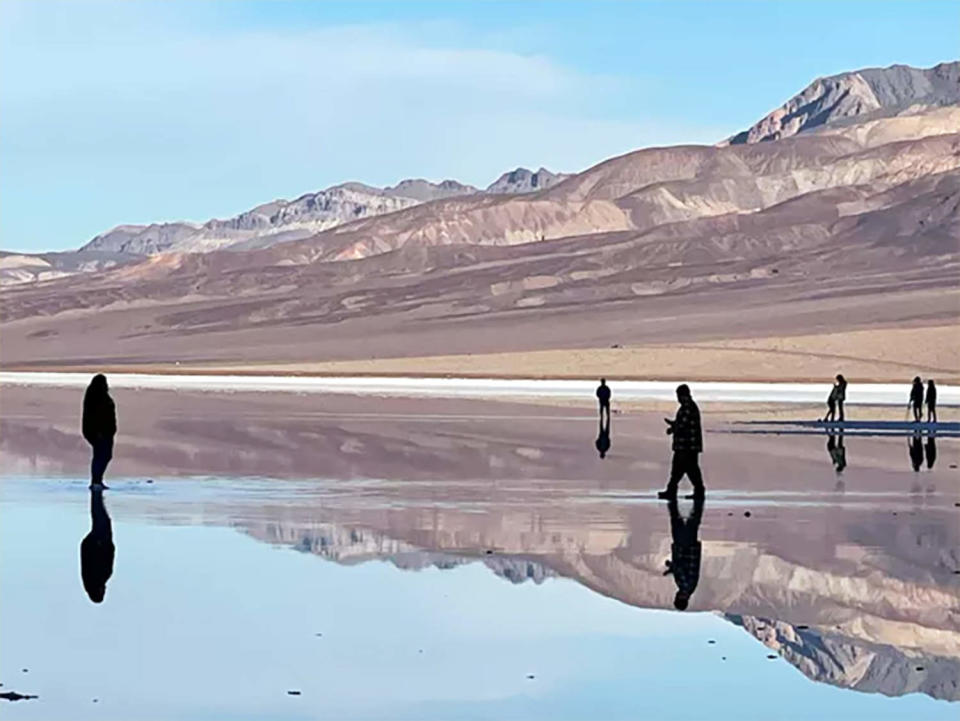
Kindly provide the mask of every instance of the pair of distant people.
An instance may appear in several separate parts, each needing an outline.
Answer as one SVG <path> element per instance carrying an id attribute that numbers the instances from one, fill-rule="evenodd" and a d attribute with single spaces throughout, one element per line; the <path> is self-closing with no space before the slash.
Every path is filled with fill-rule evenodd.
<path id="1" fill-rule="evenodd" d="M 829 422 L 837 421 L 842 422 L 845 420 L 844 407 L 846 396 L 847 382 L 842 374 L 838 374 L 835 378 L 835 382 L 831 389 L 827 399 L 827 404 L 828 410 L 822 421 Z"/>
<path id="2" fill-rule="evenodd" d="M 927 422 L 937 422 L 937 414 L 936 410 L 937 402 L 937 389 L 934 380 L 929 379 L 926 388 L 926 393 L 924 393 L 924 386 L 921 378 L 917 375 L 913 381 L 910 394 L 909 407 L 912 408 L 914 419 L 917 423 L 922 422 L 923 416 L 923 406 L 926 402 L 927 410 Z"/>

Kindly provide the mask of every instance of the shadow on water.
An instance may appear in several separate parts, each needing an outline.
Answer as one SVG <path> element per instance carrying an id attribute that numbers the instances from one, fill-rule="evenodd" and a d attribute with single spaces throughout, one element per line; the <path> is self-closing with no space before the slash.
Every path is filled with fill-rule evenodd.
<path id="1" fill-rule="evenodd" d="M 113 541 L 111 520 L 104 503 L 102 489 L 95 488 L 90 490 L 91 531 L 82 540 L 80 547 L 82 583 L 91 601 L 99 604 L 105 599 L 106 585 L 112 574 L 115 554 L 115 546 Z"/>

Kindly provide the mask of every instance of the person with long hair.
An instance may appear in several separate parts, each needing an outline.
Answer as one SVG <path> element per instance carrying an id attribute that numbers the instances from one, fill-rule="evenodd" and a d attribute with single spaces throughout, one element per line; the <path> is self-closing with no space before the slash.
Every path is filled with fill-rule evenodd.
<path id="1" fill-rule="evenodd" d="M 83 436 L 92 447 L 91 478 L 91 488 L 103 488 L 103 475 L 112 457 L 114 438 L 117 430 L 116 411 L 115 404 L 110 396 L 106 377 L 102 374 L 97 374 L 92 379 L 86 390 L 83 401 L 82 432 Z"/>

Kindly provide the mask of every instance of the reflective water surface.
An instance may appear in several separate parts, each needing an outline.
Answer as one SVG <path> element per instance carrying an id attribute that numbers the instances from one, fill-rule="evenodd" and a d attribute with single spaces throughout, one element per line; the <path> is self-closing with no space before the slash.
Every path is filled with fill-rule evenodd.
<path id="1" fill-rule="evenodd" d="M 613 415 L 604 459 L 596 452 L 597 418 L 584 410 L 502 404 L 380 401 L 285 402 L 283 414 L 267 396 L 227 406 L 224 398 L 160 395 L 117 398 L 121 431 L 103 495 L 88 490 L 83 445 L 74 445 L 75 412 L 57 397 L 5 395 L 0 431 L 0 690 L 36 694 L 38 699 L 1 703 L 2 718 L 481 718 L 956 719 L 960 694 L 960 484 L 957 438 L 921 438 L 920 450 L 936 449 L 915 471 L 916 441 L 911 437 L 736 435 L 705 413 L 704 500 L 657 501 L 671 462 L 660 412 Z"/>

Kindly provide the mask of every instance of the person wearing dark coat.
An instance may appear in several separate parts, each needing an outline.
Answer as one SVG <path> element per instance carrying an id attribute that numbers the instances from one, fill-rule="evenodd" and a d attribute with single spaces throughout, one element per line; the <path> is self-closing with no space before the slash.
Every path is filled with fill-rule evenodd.
<path id="1" fill-rule="evenodd" d="M 81 543 L 80 549 L 81 563 L 81 577 L 84 588 L 92 602 L 101 604 L 105 595 L 107 582 L 112 574 L 115 555 L 115 548 L 112 536 L 112 523 L 104 505 L 102 488 L 93 488 L 90 492 L 91 530 Z"/>
<path id="2" fill-rule="evenodd" d="M 703 449 L 701 422 L 699 408 L 692 398 L 690 390 L 686 383 L 677 387 L 676 394 L 680 406 L 673 420 L 664 419 L 668 426 L 666 433 L 673 436 L 672 448 L 673 456 L 670 476 L 667 488 L 657 493 L 659 498 L 664 499 L 675 498 L 680 480 L 686 475 L 694 487 L 694 497 L 701 497 L 706 493 L 699 464 L 699 456 Z"/>
<path id="3" fill-rule="evenodd" d="M 596 390 L 596 394 L 599 404 L 600 421 L 602 426 L 605 414 L 607 423 L 609 426 L 611 391 L 604 378 L 601 378 L 600 383 Z"/>
<path id="4" fill-rule="evenodd" d="M 937 389 L 933 379 L 929 379 L 928 381 L 925 400 L 927 407 L 927 421 L 935 423 L 937 422 L 937 414 L 936 410 L 937 400 Z"/>
<path id="5" fill-rule="evenodd" d="M 838 414 L 837 420 L 842 423 L 845 419 L 844 406 L 846 395 L 847 382 L 842 374 L 838 374 L 835 378 L 836 382 L 835 387 L 835 398 Z"/>
<path id="6" fill-rule="evenodd" d="M 675 495 L 669 499 L 668 506 L 670 517 L 672 541 L 671 550 L 671 559 L 667 560 L 664 575 L 672 575 L 677 586 L 677 590 L 674 600 L 674 607 L 678 610 L 685 610 L 688 606 L 690 598 L 698 584 L 702 557 L 702 545 L 697 536 L 704 509 L 704 495 L 696 496 L 694 500 L 694 508 L 688 519 L 680 515 L 677 499 Z"/>
<path id="7" fill-rule="evenodd" d="M 921 378 L 918 376 L 914 378 L 910 395 L 910 404 L 912 408 L 915 422 L 920 423 L 922 420 L 922 408 L 924 400 L 924 388 Z"/>
<path id="8" fill-rule="evenodd" d="M 117 429 L 115 404 L 109 394 L 107 380 L 103 374 L 97 374 L 92 379 L 85 393 L 83 402 L 82 431 L 83 436 L 92 447 L 91 478 L 91 488 L 103 487 L 103 476 L 107 466 L 112 458 L 114 439 Z"/>

